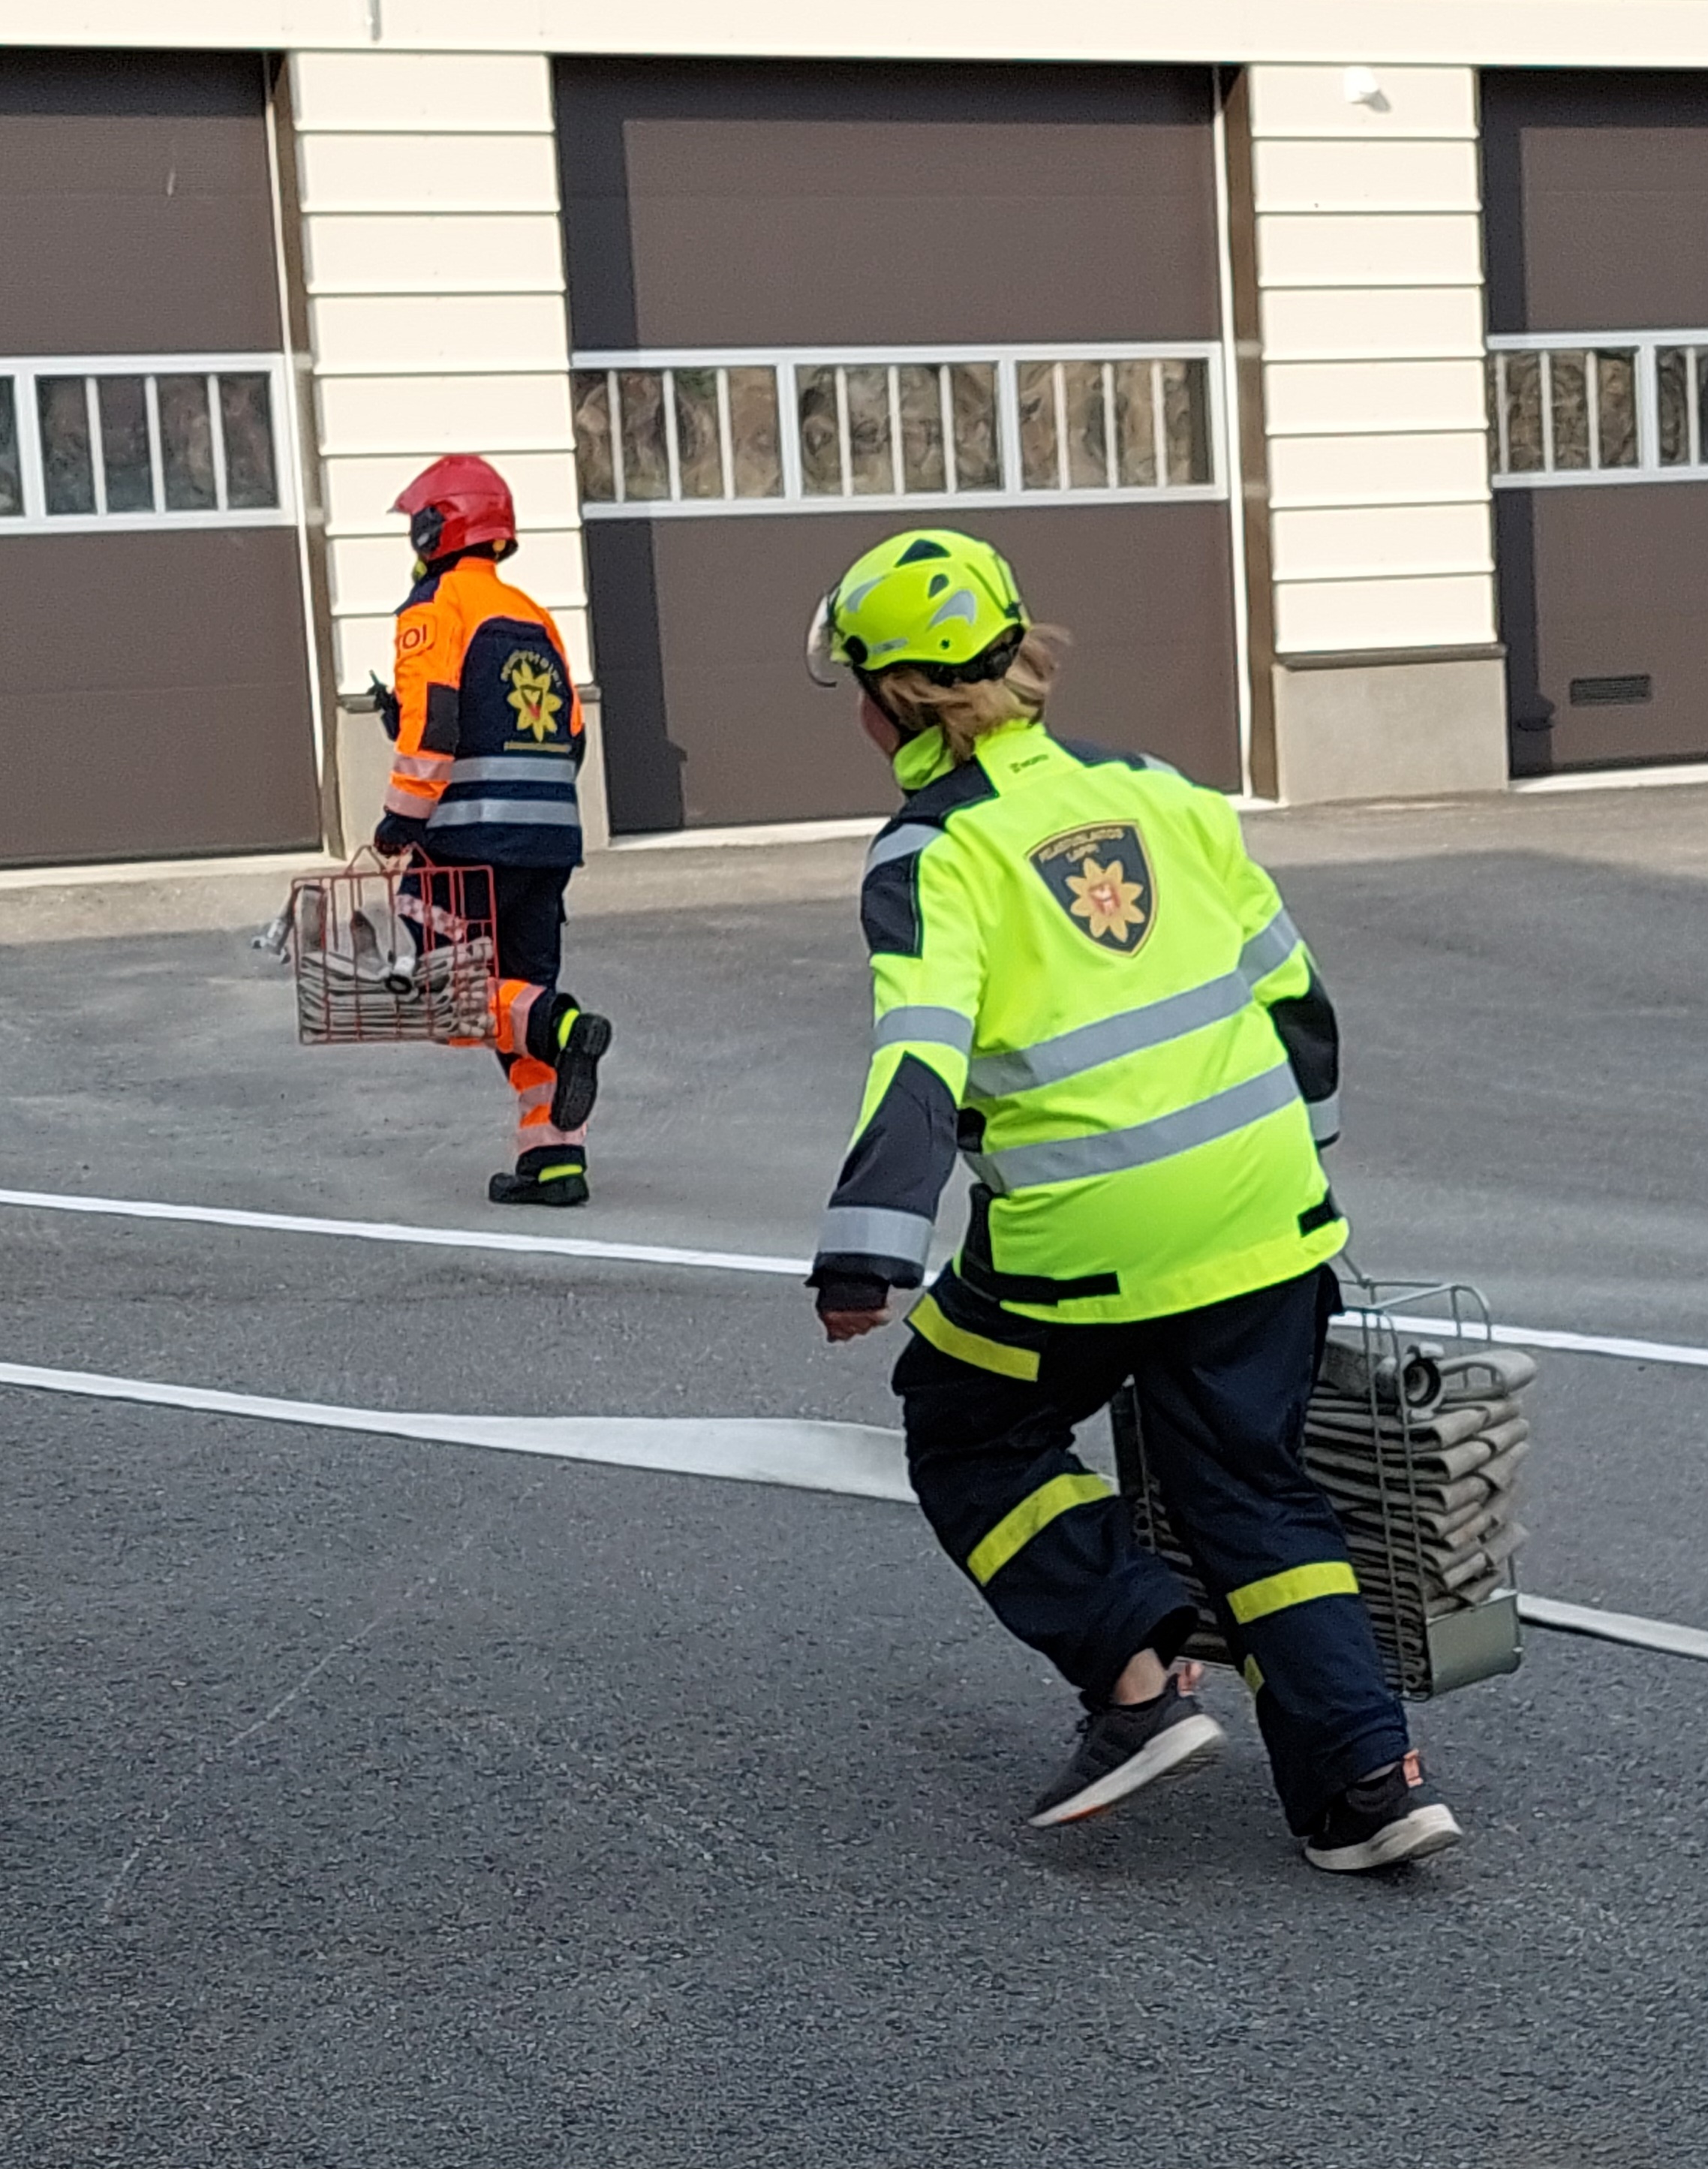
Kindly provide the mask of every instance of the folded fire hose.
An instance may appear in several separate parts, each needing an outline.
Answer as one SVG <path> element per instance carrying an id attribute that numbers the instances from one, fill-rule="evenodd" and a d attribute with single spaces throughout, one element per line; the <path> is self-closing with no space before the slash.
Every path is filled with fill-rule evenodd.
<path id="1" fill-rule="evenodd" d="M 361 863 L 359 857 L 343 871 L 296 880 L 285 909 L 251 946 L 294 964 L 300 1039 L 312 1045 L 413 1039 L 455 1044 L 491 1042 L 495 1035 L 497 963 L 489 874 L 485 868 L 439 868 L 422 862 L 402 868 Z"/>
<path id="2" fill-rule="evenodd" d="M 1531 1443 L 1520 1397 L 1538 1374 L 1534 1358 L 1488 1340 L 1487 1309 L 1473 1290 L 1352 1281 L 1348 1288 L 1359 1307 L 1333 1330 L 1306 1419 L 1302 1457 L 1338 1515 L 1391 1685 L 1417 1699 L 1516 1668 L 1521 1654 L 1513 1564 L 1526 1533 L 1516 1516 L 1516 1478 Z M 1136 1397 L 1129 1385 L 1110 1407 L 1121 1489 L 1132 1499 L 1138 1537 L 1178 1569 L 1199 1601 L 1201 1625 L 1189 1653 L 1211 1661 L 1230 1661 L 1221 1629 L 1184 1549 L 1174 1535 L 1146 1458 Z M 1394 1311 L 1433 1297 L 1453 1299 L 1439 1340 L 1402 1333 Z"/>

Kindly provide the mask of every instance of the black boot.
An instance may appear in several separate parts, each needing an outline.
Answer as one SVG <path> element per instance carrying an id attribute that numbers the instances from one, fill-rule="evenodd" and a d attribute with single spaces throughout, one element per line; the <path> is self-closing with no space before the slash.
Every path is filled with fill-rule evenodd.
<path id="1" fill-rule="evenodd" d="M 585 1148 L 578 1145 L 536 1147 L 519 1155 L 514 1171 L 496 1173 L 489 1181 L 488 1200 L 496 1204 L 528 1204 L 559 1207 L 577 1207 L 589 1201 Z"/>
<path id="2" fill-rule="evenodd" d="M 607 1017 L 580 1010 L 572 996 L 561 996 L 554 1009 L 551 1028 L 552 1046 L 545 1058 L 553 1061 L 557 1074 L 551 1112 L 552 1125 L 560 1130 L 573 1132 L 586 1123 L 597 1100 L 599 1065 L 611 1044 L 612 1026 Z"/>

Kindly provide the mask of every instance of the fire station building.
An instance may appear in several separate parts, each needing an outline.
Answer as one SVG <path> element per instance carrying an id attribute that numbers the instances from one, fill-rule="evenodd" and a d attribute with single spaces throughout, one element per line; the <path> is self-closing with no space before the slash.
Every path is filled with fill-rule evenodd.
<path id="1" fill-rule="evenodd" d="M 1511 778 L 1708 759 L 1708 8 L 1672 0 L 1486 0 L 1475 11 L 1419 0 L 991 10 L 953 19 L 892 0 L 836 19 L 637 0 L 617 19 L 548 0 L 87 0 L 59 15 L 0 0 L 0 866 L 26 868 L 346 849 L 371 828 L 386 763 L 364 689 L 390 671 L 391 619 L 410 573 L 397 491 L 443 451 L 482 452 L 511 480 L 524 532 L 515 577 L 556 615 L 597 734 L 584 791 L 591 838 L 840 819 L 886 811 L 886 781 L 801 666 L 816 598 L 857 552 L 899 525 L 965 525 L 1010 555 L 1035 614 L 1075 635 L 1054 720 L 1078 734 L 1152 750 L 1225 791 L 1292 802 L 1499 791 Z"/>

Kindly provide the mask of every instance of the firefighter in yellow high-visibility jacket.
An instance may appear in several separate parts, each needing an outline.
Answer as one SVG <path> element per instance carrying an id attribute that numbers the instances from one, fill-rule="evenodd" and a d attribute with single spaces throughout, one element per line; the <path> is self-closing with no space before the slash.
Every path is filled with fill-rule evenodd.
<path id="1" fill-rule="evenodd" d="M 866 733 L 892 760 L 906 803 L 871 847 L 860 902 L 876 997 L 875 1052 L 854 1139 L 827 1212 L 811 1279 L 830 1340 L 849 1340 L 885 1322 L 890 1291 L 922 1282 L 939 1197 L 960 1148 L 974 1173 L 971 1223 L 959 1254 L 909 1314 L 912 1340 L 897 1367 L 913 1486 L 941 1543 L 1003 1622 L 1078 1687 L 1087 1713 L 1078 1749 L 1032 1813 L 1040 1826 L 1083 1818 L 1215 1751 L 1221 1735 L 1173 1665 L 1195 1616 L 1177 1576 L 1135 1540 L 1129 1507 L 1072 1452 L 1073 1429 L 1134 1378 L 1148 1457 L 1249 1684 L 1287 1819 L 1317 1868 L 1361 1871 L 1439 1850 L 1461 1835 L 1412 1754 L 1336 1517 L 1299 1458 L 1305 1411 L 1338 1289 L 1328 1264 L 1347 1233 L 1318 1157 L 1337 1131 L 1338 1034 L 1332 1005 L 1270 880 L 1248 856 L 1227 801 L 1153 760 L 1053 738 L 1041 720 L 1056 650 L 1030 623 L 1009 568 L 992 546 L 951 531 L 902 534 L 862 557 L 825 599 L 808 648 L 815 677 L 853 672 Z"/>

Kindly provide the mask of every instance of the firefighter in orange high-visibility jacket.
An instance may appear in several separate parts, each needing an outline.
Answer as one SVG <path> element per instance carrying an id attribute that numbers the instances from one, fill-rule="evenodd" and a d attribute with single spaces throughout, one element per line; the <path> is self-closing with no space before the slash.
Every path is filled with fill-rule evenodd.
<path id="1" fill-rule="evenodd" d="M 519 1105 L 515 1168 L 491 1178 L 492 1202 L 567 1207 L 587 1202 L 585 1133 L 612 1027 L 558 989 L 565 887 L 583 857 L 577 780 L 585 747 L 583 718 L 558 636 L 546 611 L 501 576 L 498 565 L 518 548 L 513 498 L 500 474 L 478 456 L 442 457 L 407 487 L 392 509 L 409 516 L 416 582 L 396 617 L 395 686 L 380 707 L 396 752 L 375 845 L 388 857 L 412 850 L 435 865 L 491 867 L 499 971 L 498 1051 Z"/>

